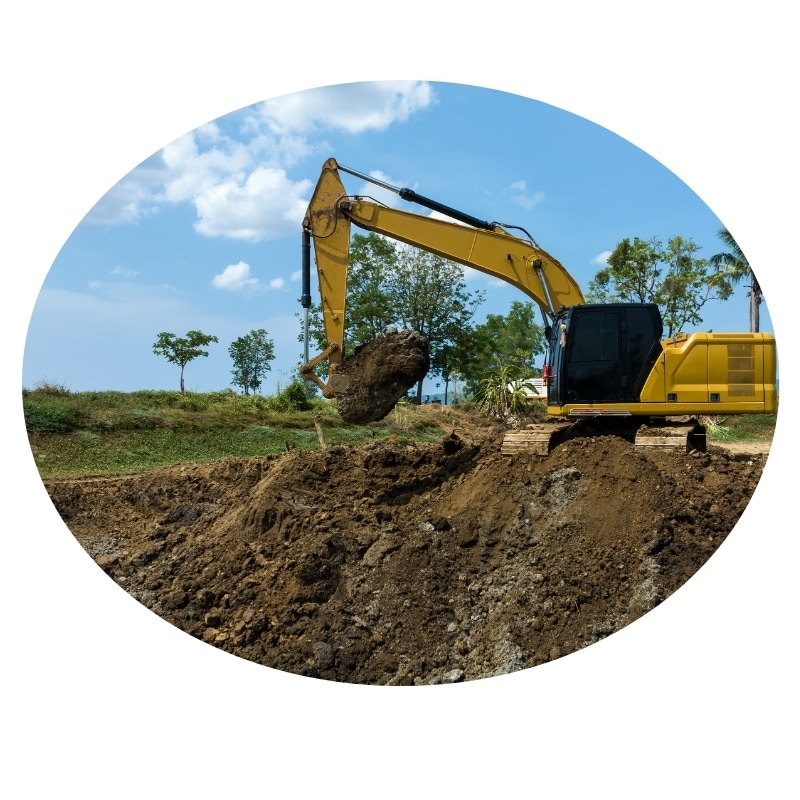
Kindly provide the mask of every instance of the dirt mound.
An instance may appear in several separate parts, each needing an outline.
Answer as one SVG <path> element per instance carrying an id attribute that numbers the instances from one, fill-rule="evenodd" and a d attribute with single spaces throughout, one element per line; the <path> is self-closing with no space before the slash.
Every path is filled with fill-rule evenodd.
<path id="1" fill-rule="evenodd" d="M 187 633 L 228 652 L 274 668 L 328 680 L 380 685 L 438 684 L 489 677 L 541 664 L 597 642 L 655 607 L 693 575 L 730 532 L 751 497 L 764 467 L 765 455 L 736 456 L 712 446 L 707 453 L 642 452 L 614 437 L 567 441 L 546 457 L 500 455 L 502 431 L 492 426 L 464 430 L 442 409 L 456 429 L 436 444 L 406 446 L 393 439 L 356 448 L 346 446 L 167 469 L 125 478 L 52 481 L 45 484 L 60 515 L 87 551 L 112 579 L 147 607 Z"/>
<path id="2" fill-rule="evenodd" d="M 333 380 L 339 414 L 347 422 L 354 424 L 365 424 L 383 419 L 394 407 L 398 400 L 429 371 L 430 359 L 427 339 L 417 332 L 408 330 L 400 331 L 390 330 L 386 334 L 371 341 L 357 349 L 353 356 L 340 365 Z"/>

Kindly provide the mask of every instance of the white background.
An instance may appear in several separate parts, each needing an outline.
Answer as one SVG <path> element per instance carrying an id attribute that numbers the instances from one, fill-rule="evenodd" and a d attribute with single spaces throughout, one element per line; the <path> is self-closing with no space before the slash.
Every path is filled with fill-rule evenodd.
<path id="1" fill-rule="evenodd" d="M 4 464 L 0 592 L 3 689 L 0 782 L 7 797 L 236 797 L 249 793 L 282 797 L 472 797 L 544 792 L 561 797 L 789 796 L 796 745 L 795 631 L 797 530 L 789 449 L 795 444 L 797 237 L 796 27 L 789 4 L 767 1 L 755 7 L 721 2 L 572 2 L 495 7 L 407 2 L 401 5 L 313 3 L 287 4 L 149 2 L 122 4 L 33 2 L 2 11 L 3 118 L 2 129 L 2 292 Z M 282 674 L 236 659 L 189 638 L 140 606 L 104 576 L 72 539 L 44 493 L 27 446 L 19 396 L 24 337 L 37 292 L 59 249 L 88 209 L 125 173 L 160 147 L 198 125 L 260 99 L 327 84 L 373 79 L 425 79 L 487 86 L 548 102 L 606 126 L 648 152 L 678 174 L 733 231 L 760 277 L 779 342 L 782 405 L 777 438 L 762 481 L 742 520 L 714 558 L 667 603 L 598 645 L 534 670 L 458 686 L 402 689 L 342 686 Z"/>

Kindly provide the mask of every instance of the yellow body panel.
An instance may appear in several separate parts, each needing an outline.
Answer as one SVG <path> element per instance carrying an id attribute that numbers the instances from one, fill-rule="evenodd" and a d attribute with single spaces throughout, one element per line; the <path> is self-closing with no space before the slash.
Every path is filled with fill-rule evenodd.
<path id="1" fill-rule="evenodd" d="M 556 416 L 628 416 L 732 415 L 734 414 L 777 413 L 777 390 L 776 386 L 777 364 L 775 338 L 771 333 L 696 333 L 662 341 L 662 352 L 649 374 L 638 403 L 576 404 L 548 407 L 549 413 Z"/>

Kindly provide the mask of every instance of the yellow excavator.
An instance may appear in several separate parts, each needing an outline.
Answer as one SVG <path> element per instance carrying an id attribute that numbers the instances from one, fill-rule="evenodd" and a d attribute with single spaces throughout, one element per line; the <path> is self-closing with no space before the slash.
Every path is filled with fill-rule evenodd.
<path id="1" fill-rule="evenodd" d="M 303 222 L 303 294 L 300 302 L 306 310 L 306 332 L 310 305 L 310 243 L 313 239 L 327 348 L 310 361 L 306 339 L 306 358 L 300 374 L 317 384 L 326 398 L 343 397 L 359 379 L 343 359 L 346 320 L 345 309 L 351 225 L 400 241 L 506 281 L 532 299 L 541 309 L 548 346 L 542 373 L 547 392 L 546 411 L 564 425 L 543 424 L 507 433 L 502 452 L 530 451 L 547 454 L 558 433 L 577 422 L 589 431 L 610 430 L 629 436 L 638 446 L 704 449 L 705 431 L 696 418 L 702 416 L 777 413 L 777 359 L 774 335 L 763 333 L 682 333 L 662 341 L 663 325 L 658 307 L 651 303 L 587 304 L 578 284 L 559 261 L 540 247 L 523 228 L 484 221 L 406 189 L 397 188 L 328 159 L 323 166 Z M 347 195 L 339 172 L 345 172 L 389 190 L 437 215 L 421 214 L 393 208 L 368 197 Z M 325 382 L 313 370 L 327 358 L 329 379 Z M 397 388 L 397 401 L 413 383 Z"/>

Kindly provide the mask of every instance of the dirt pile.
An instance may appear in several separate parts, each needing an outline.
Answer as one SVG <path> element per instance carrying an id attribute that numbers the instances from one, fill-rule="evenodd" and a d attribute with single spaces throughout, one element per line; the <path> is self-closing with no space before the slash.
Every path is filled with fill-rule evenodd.
<path id="1" fill-rule="evenodd" d="M 451 408 L 436 410 L 452 431 L 436 444 L 407 446 L 391 439 L 357 448 L 345 446 L 166 469 L 126 478 L 50 481 L 46 487 L 67 526 L 110 578 L 153 611 L 191 635 L 228 652 L 274 668 L 328 680 L 380 685 L 438 684 L 489 677 L 541 664 L 597 642 L 650 610 L 682 585 L 714 552 L 739 519 L 761 475 L 766 456 L 737 456 L 712 446 L 707 453 L 642 452 L 616 437 L 566 441 L 546 457 L 500 455 L 502 431 L 495 427 L 466 427 Z"/>
<path id="2" fill-rule="evenodd" d="M 365 424 L 383 419 L 394 407 L 398 400 L 428 372 L 430 365 L 428 341 L 416 331 L 390 329 L 386 334 L 371 341 L 357 349 L 353 356 L 339 366 L 332 381 L 336 392 L 337 408 L 342 419 L 352 424 Z"/>

